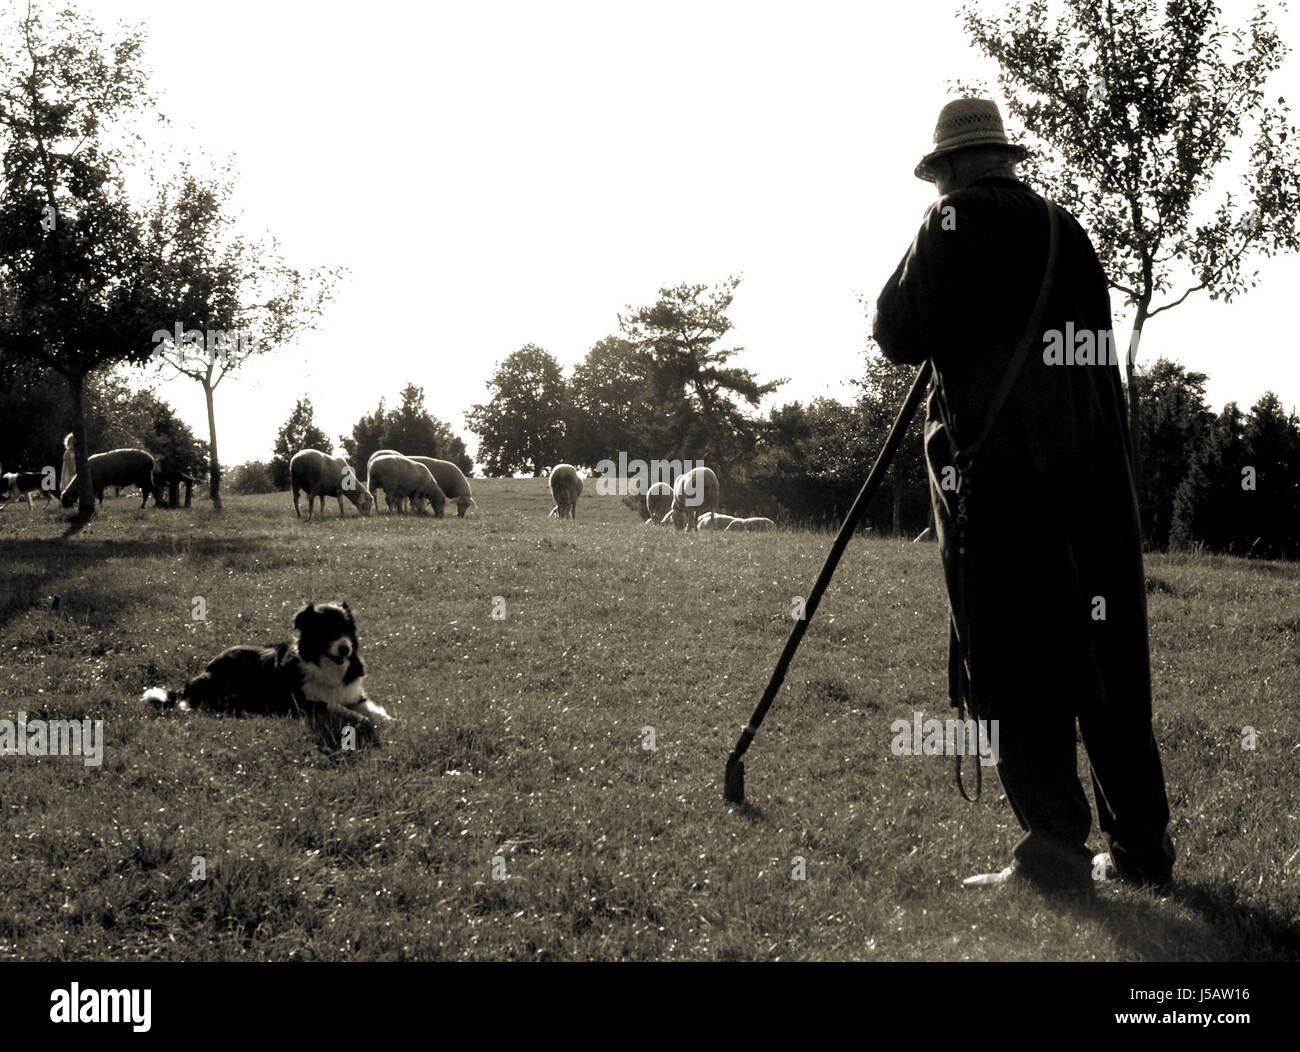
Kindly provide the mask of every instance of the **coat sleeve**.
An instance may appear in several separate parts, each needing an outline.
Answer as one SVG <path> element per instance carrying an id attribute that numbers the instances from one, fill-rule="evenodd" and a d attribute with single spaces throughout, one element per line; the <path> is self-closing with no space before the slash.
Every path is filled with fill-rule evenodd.
<path id="1" fill-rule="evenodd" d="M 888 359 L 900 363 L 917 364 L 936 355 L 960 339 L 960 329 L 973 323 L 958 306 L 959 292 L 971 276 L 967 267 L 969 223 L 959 221 L 954 195 L 940 198 L 928 209 L 921 226 L 908 251 L 878 297 L 872 335 Z"/>

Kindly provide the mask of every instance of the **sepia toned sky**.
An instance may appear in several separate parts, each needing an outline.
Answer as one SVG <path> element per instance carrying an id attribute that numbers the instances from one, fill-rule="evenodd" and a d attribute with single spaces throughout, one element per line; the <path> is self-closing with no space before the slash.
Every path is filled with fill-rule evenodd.
<path id="1" fill-rule="evenodd" d="M 266 0 L 190 5 L 163 0 L 97 0 L 86 7 L 106 30 L 118 20 L 146 22 L 151 87 L 172 124 L 163 156 L 236 160 L 242 229 L 254 238 L 270 230 L 296 265 L 342 264 L 351 271 L 315 332 L 230 376 L 216 392 L 222 463 L 269 458 L 275 434 L 299 397 L 311 397 L 319 424 L 333 439 L 410 380 L 424 387 L 428 408 L 476 447 L 463 419 L 499 360 L 528 342 L 540 345 L 569 367 L 618 326 L 619 311 L 653 301 L 660 286 L 744 276 L 731 312 L 740 363 L 764 379 L 791 378 L 768 405 L 823 396 L 853 397 L 845 382 L 859 374 L 868 326 L 859 295 L 874 297 L 901 257 L 935 191 L 913 177 L 952 79 L 995 81 L 995 69 L 965 44 L 950 0 L 919 0 L 901 5 L 845 0 L 697 0 L 306 3 Z M 1228 306 L 1199 295 L 1150 322 L 1139 355 L 1146 362 L 1161 354 L 1209 374 L 1212 407 L 1236 399 L 1245 409 L 1267 388 L 1300 408 L 1300 367 L 1293 307 L 1300 259 L 1262 260 L 1260 287 Z M 200 387 L 184 379 L 158 387 L 202 438 L 208 435 Z M 1300 58 L 1291 55 L 1268 94 L 1300 96 Z M 1274 16 L 1292 47 L 1300 47 L 1300 15 Z M 1226 17 L 1244 23 L 1252 4 L 1223 0 Z"/>

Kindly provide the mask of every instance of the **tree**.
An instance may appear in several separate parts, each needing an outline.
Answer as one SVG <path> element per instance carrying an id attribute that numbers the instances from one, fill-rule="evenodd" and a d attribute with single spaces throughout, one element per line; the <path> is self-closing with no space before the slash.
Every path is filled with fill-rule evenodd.
<path id="1" fill-rule="evenodd" d="M 68 387 L 78 480 L 78 520 L 87 521 L 96 511 L 89 468 L 84 399 L 86 378 L 103 364 L 145 359 L 150 349 L 144 335 L 159 285 L 148 234 L 150 218 L 136 211 L 123 187 L 124 152 L 115 145 L 122 119 L 151 107 L 141 63 L 142 31 L 130 30 L 109 46 L 95 26 L 73 10 L 49 16 L 30 6 L 14 33 L 0 34 L 0 131 L 3 135 L 4 184 L 0 207 L 0 341 L 5 357 L 39 363 L 60 373 Z"/>
<path id="2" fill-rule="evenodd" d="M 1143 0 L 1065 0 L 1065 13 L 1053 20 L 1045 0 L 1012 5 L 1003 17 L 985 18 L 968 2 L 960 14 L 974 45 L 999 63 L 998 81 L 1010 111 L 1044 146 L 1024 163 L 1027 176 L 1086 225 L 1111 284 L 1135 310 L 1127 364 L 1130 428 L 1140 491 L 1143 466 L 1140 378 L 1136 366 L 1137 350 L 1147 321 L 1199 291 L 1228 302 L 1257 283 L 1258 272 L 1249 269 L 1252 252 L 1266 256 L 1300 249 L 1300 160 L 1285 98 L 1266 105 L 1263 87 L 1288 51 L 1261 6 L 1242 30 L 1221 26 L 1213 0 L 1168 0 L 1162 11 Z M 1237 195 L 1225 190 L 1213 206 L 1199 200 L 1214 188 L 1214 175 L 1252 120 L 1255 133 Z M 1181 260 L 1190 276 L 1176 282 L 1173 262 Z"/>
<path id="3" fill-rule="evenodd" d="M 735 460 L 755 443 L 760 422 L 741 411 L 736 399 L 753 407 L 784 383 L 783 379 L 760 385 L 751 371 L 725 364 L 743 349 L 716 346 L 733 327 L 726 315 L 741 279 L 733 276 L 713 287 L 685 284 L 659 290 L 659 298 L 653 305 L 628 309 L 629 313 L 618 317 L 625 337 L 650 355 L 651 398 L 657 413 L 658 425 L 651 439 L 673 459 L 706 460 L 723 466 Z"/>
<path id="4" fill-rule="evenodd" d="M 154 329 L 154 360 L 200 383 L 204 391 L 209 431 L 210 493 L 215 509 L 220 510 L 220 479 L 214 398 L 220 382 L 250 358 L 276 349 L 315 325 L 344 268 L 319 267 L 303 272 L 285 263 L 276 240 L 254 244 L 236 233 L 229 203 L 234 181 L 228 167 L 211 178 L 199 179 L 183 164 L 176 178 L 158 189 L 158 219 L 153 228 L 164 289 L 176 290 L 163 297 L 173 329 Z"/>
<path id="5" fill-rule="evenodd" d="M 867 449 L 856 458 L 862 483 L 883 446 L 915 379 L 915 368 L 911 365 L 889 362 L 869 341 L 864 377 L 856 383 L 862 391 L 857 408 L 863 422 Z M 881 493 L 887 494 L 892 510 L 892 530 L 896 535 L 902 532 L 905 505 L 925 506 L 927 519 L 931 516 L 927 463 L 925 457 L 921 413 L 910 422 L 909 428 L 890 465 Z"/>
<path id="6" fill-rule="evenodd" d="M 610 335 L 594 345 L 582 362 L 575 366 L 570 386 L 571 396 L 563 454 L 570 463 L 592 467 L 603 459 L 617 460 L 618 451 L 626 452 L 630 458 L 653 459 L 646 445 L 648 434 L 653 430 L 655 409 L 653 399 L 652 361 L 647 351 L 633 342 Z"/>
<path id="7" fill-rule="evenodd" d="M 388 448 L 396 449 L 408 455 L 433 457 L 454 462 L 467 476 L 473 472 L 473 461 L 468 455 L 463 439 L 453 433 L 449 426 L 430 414 L 424 407 L 424 389 L 409 383 L 401 392 L 401 404 L 397 410 L 386 412 L 383 398 L 374 412 L 363 416 L 353 427 L 351 436 L 340 436 L 340 442 L 350 462 L 361 472 L 375 451 Z"/>
<path id="8" fill-rule="evenodd" d="M 1170 543 L 1178 548 L 1198 543 L 1213 550 L 1224 551 L 1240 550 L 1247 510 L 1244 500 L 1251 495 L 1241 487 L 1247 454 L 1243 438 L 1244 422 L 1236 403 L 1229 403 L 1210 426 L 1204 441 L 1193 457 L 1188 473 L 1176 492 L 1170 532 Z"/>
<path id="9" fill-rule="evenodd" d="M 309 399 L 301 399 L 296 404 L 288 419 L 278 433 L 270 466 L 272 480 L 277 490 L 287 489 L 290 484 L 290 462 L 295 454 L 304 449 L 316 449 L 330 456 L 333 448 L 326 434 L 316 426 L 313 419 L 313 408 Z"/>
<path id="10" fill-rule="evenodd" d="M 544 469 L 557 463 L 559 450 L 565 434 L 564 423 L 568 393 L 559 363 L 548 353 L 531 343 L 504 359 L 488 384 L 491 397 L 487 403 L 474 405 L 467 417 L 470 428 L 480 437 L 479 456 L 488 475 L 499 476 L 527 470 L 538 478 Z"/>
<path id="11" fill-rule="evenodd" d="M 449 426 L 430 414 L 424 405 L 424 389 L 409 382 L 402 390 L 398 408 L 390 412 L 385 421 L 385 447 L 399 450 L 408 455 L 432 457 L 452 461 L 468 474 L 473 465 L 467 454 L 464 442 L 450 430 Z"/>
<path id="12" fill-rule="evenodd" d="M 1277 396 L 1269 390 L 1254 405 L 1244 427 L 1242 436 L 1249 472 L 1239 481 L 1250 500 L 1250 512 L 1245 516 L 1250 554 L 1270 557 L 1292 558 L 1300 553 L 1300 418 L 1286 412 Z"/>
<path id="13" fill-rule="evenodd" d="M 1186 371 L 1183 366 L 1161 358 L 1149 369 L 1145 382 L 1146 409 L 1143 414 L 1143 445 L 1146 451 L 1146 469 L 1143 474 L 1142 506 L 1148 515 L 1142 532 L 1148 544 L 1161 550 L 1168 545 L 1175 497 L 1190 468 L 1194 454 L 1204 441 L 1213 418 L 1205 403 L 1206 374 Z"/>

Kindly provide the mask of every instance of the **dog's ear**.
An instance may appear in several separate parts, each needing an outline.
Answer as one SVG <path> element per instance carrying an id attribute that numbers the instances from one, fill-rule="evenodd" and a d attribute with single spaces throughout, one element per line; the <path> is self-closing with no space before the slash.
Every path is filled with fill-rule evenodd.
<path id="1" fill-rule="evenodd" d="M 297 612 L 294 619 L 293 624 L 295 629 L 301 631 L 304 623 L 315 611 L 315 607 L 314 603 L 309 603 Z"/>
<path id="2" fill-rule="evenodd" d="M 347 614 L 350 620 L 355 621 L 355 618 L 348 603 L 345 601 L 341 603 L 341 607 Z"/>

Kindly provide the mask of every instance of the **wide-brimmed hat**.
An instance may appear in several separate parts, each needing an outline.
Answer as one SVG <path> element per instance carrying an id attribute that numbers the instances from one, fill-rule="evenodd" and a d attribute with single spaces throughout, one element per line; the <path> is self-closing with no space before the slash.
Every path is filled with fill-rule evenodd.
<path id="1" fill-rule="evenodd" d="M 934 176 L 928 166 L 937 157 L 975 146 L 995 146 L 1004 148 L 1019 162 L 1028 154 L 1023 147 L 1007 141 L 999 109 L 994 101 L 981 99 L 959 99 L 946 104 L 941 111 L 933 135 L 934 149 L 919 162 L 913 173 L 920 179 L 934 183 Z"/>

